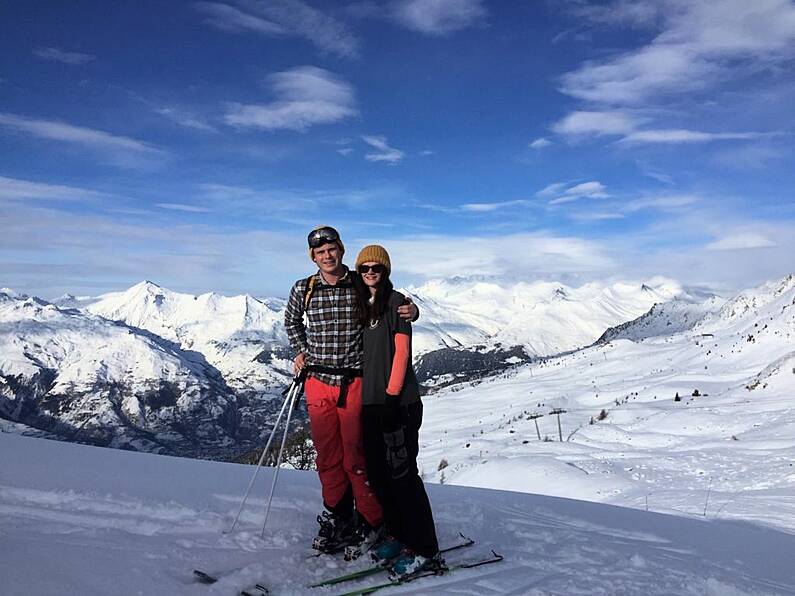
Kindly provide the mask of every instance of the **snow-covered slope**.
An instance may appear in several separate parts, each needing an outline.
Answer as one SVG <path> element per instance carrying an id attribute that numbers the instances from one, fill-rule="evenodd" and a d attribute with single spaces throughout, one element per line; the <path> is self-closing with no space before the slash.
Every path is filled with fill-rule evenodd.
<path id="1" fill-rule="evenodd" d="M 0 452 L 5 457 L 0 473 L 0 573 L 3 595 L 79 594 L 83 596 L 143 594 L 150 596 L 210 594 L 232 596 L 260 581 L 274 594 L 331 594 L 384 581 L 382 575 L 335 589 L 307 589 L 308 584 L 365 566 L 364 560 L 346 564 L 339 557 L 307 558 L 321 497 L 315 473 L 283 470 L 264 538 L 260 537 L 262 513 L 273 469 L 263 470 L 237 532 L 225 535 L 251 475 L 252 467 L 55 443 L 0 433 Z M 572 594 L 732 596 L 795 595 L 795 535 L 770 528 L 715 519 L 674 516 L 552 497 L 458 487 L 428 486 L 441 543 L 451 543 L 461 530 L 475 539 L 476 545 L 447 555 L 450 564 L 488 555 L 492 548 L 505 557 L 501 563 L 423 579 L 383 591 L 387 594 L 507 594 L 535 596 L 568 596 Z M 228 572 L 213 586 L 196 585 L 191 574 L 193 568 Z"/>
<path id="2" fill-rule="evenodd" d="M 183 349 L 199 352 L 214 366 L 222 372 L 227 383 L 237 390 L 261 391 L 287 381 L 288 355 L 285 350 L 287 342 L 283 327 L 284 301 L 277 299 L 259 300 L 248 295 L 228 297 L 209 292 L 198 296 L 173 292 L 148 281 L 144 281 L 123 292 L 106 294 L 87 302 L 85 310 L 111 320 L 118 320 L 178 343 Z"/>
<path id="3" fill-rule="evenodd" d="M 457 386 L 427 397 L 420 458 L 428 479 L 464 485 L 537 492 L 671 512 L 706 513 L 723 518 L 750 519 L 795 529 L 795 289 L 794 276 L 743 293 L 719 306 L 711 305 L 695 324 L 675 320 L 676 310 L 669 311 L 676 334 L 640 333 L 628 335 L 638 340 L 616 339 L 566 355 L 527 365 L 505 376 L 470 387 Z M 552 408 L 562 408 L 560 432 Z M 678 311 L 689 318 L 691 309 Z"/>
<path id="4" fill-rule="evenodd" d="M 218 370 L 196 351 L 184 351 L 176 344 L 144 330 L 73 309 L 63 309 L 36 298 L 15 297 L 0 292 L 0 415 L 67 440 L 149 451 L 190 454 L 201 456 L 225 453 L 237 443 L 257 437 L 264 419 L 247 425 L 241 412 L 242 403 L 225 382 Z M 262 404 L 263 417 L 272 409 Z"/>
<path id="5" fill-rule="evenodd" d="M 633 341 L 641 341 L 647 338 L 677 334 L 691 329 L 701 322 L 708 314 L 717 312 L 726 301 L 716 296 L 702 301 L 695 301 L 678 298 L 669 302 L 654 305 L 650 310 L 636 319 L 610 328 L 597 341 L 601 343 L 619 339 L 629 339 Z"/>
<path id="6" fill-rule="evenodd" d="M 505 285 L 490 282 L 462 279 L 429 282 L 421 286 L 408 288 L 407 292 L 416 298 L 423 315 L 415 325 L 414 338 L 415 353 L 421 354 L 438 348 L 479 345 L 492 346 L 499 344 L 506 346 L 522 345 L 530 355 L 550 355 L 585 346 L 593 342 L 610 327 L 635 319 L 655 304 L 669 301 L 677 297 L 687 298 L 688 294 L 675 282 L 659 280 L 645 284 L 616 283 L 612 285 L 592 283 L 574 289 L 559 283 L 540 282 Z"/>

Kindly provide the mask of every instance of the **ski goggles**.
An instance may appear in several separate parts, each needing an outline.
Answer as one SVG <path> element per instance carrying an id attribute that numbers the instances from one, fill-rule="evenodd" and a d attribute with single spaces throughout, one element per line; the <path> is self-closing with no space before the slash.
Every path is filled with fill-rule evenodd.
<path id="1" fill-rule="evenodd" d="M 360 274 L 365 274 L 371 271 L 374 273 L 381 274 L 386 272 L 386 267 L 382 264 L 378 264 L 370 265 L 363 264 L 358 266 L 357 269 Z"/>
<path id="2" fill-rule="evenodd" d="M 313 249 L 321 246 L 327 243 L 338 242 L 340 241 L 339 234 L 333 227 L 324 227 L 311 231 L 307 238 L 309 247 Z"/>

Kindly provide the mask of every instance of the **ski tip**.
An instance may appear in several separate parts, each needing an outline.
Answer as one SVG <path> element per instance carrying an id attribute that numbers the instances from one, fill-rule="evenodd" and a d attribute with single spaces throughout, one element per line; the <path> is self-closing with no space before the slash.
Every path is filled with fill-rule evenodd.
<path id="1" fill-rule="evenodd" d="M 194 569 L 192 574 L 203 583 L 212 584 L 218 582 L 217 578 L 202 571 Z"/>

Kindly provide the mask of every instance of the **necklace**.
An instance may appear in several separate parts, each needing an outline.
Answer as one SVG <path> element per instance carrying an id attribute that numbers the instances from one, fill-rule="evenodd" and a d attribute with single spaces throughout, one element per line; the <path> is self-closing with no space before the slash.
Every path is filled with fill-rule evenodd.
<path id="1" fill-rule="evenodd" d="M 371 329 L 375 329 L 378 325 L 379 323 L 379 319 L 375 319 L 371 318 L 369 322 L 369 326 Z M 369 304 L 372 305 L 375 303 L 375 295 L 371 295 L 371 296 L 368 300 Z"/>

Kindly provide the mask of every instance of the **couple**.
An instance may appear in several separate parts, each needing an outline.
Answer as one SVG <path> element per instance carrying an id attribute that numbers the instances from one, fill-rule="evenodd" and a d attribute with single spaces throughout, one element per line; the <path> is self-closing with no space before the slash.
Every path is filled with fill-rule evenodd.
<path id="1" fill-rule="evenodd" d="M 418 318 L 418 308 L 394 289 L 390 280 L 391 263 L 387 251 L 379 245 L 364 246 L 356 260 L 356 272 L 341 264 L 345 249 L 336 229 L 326 226 L 313 230 L 308 237 L 309 256 L 319 268 L 316 274 L 294 283 L 285 313 L 285 328 L 296 355 L 295 370 L 308 372 L 305 391 L 325 510 L 317 517 L 321 527 L 312 547 L 324 552 L 345 550 L 346 558 L 353 558 L 366 551 L 379 563 L 390 566 L 393 578 L 400 579 L 418 571 L 442 567 L 430 504 L 417 468 L 418 433 L 422 418 L 422 405 L 411 359 L 411 320 Z"/>

